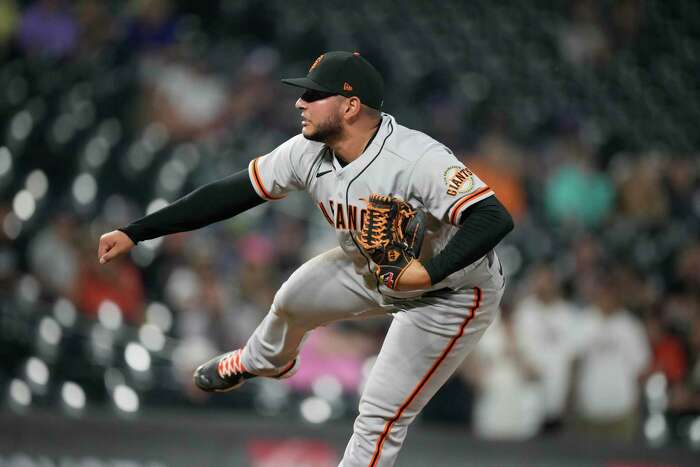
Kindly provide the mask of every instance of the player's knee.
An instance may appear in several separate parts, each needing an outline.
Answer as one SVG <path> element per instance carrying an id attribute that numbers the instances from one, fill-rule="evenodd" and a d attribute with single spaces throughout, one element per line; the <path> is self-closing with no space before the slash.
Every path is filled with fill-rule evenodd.
<path id="1" fill-rule="evenodd" d="M 317 310 L 304 300 L 303 292 L 296 290 L 292 287 L 283 286 L 277 293 L 274 298 L 271 310 L 274 313 L 280 318 L 299 327 L 310 330 L 318 325 L 323 315 Z"/>
<path id="2" fill-rule="evenodd" d="M 354 427 L 356 432 L 370 436 L 373 436 L 381 432 L 386 425 L 391 419 L 393 414 L 386 408 L 376 404 L 364 400 L 360 402 L 359 413 L 355 421 Z"/>
<path id="3" fill-rule="evenodd" d="M 356 433 L 369 437 L 373 437 L 380 436 L 385 430 L 391 432 L 403 431 L 409 426 L 415 417 L 415 413 L 404 410 L 398 413 L 389 409 L 389 408 L 363 401 L 360 405 L 360 412 L 355 421 L 354 428 Z"/>
<path id="4" fill-rule="evenodd" d="M 275 297 L 270 311 L 280 318 L 288 322 L 300 323 L 303 319 L 303 315 L 301 311 L 298 307 L 290 306 L 290 304 L 283 299 L 283 294 L 278 293 Z"/>
<path id="5" fill-rule="evenodd" d="M 371 416 L 360 414 L 356 419 L 354 425 L 354 432 L 356 435 L 366 439 L 372 439 L 377 437 L 381 432 L 386 421 L 383 417 Z"/>

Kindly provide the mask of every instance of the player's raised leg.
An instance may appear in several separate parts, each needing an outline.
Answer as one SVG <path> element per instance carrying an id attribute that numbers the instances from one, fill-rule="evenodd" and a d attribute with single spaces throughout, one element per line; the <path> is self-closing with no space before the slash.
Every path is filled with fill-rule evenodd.
<path id="1" fill-rule="evenodd" d="M 244 348 L 219 356 L 200 366 L 195 372 L 194 379 L 197 386 L 206 391 L 226 391 L 238 387 L 245 380 L 255 376 L 282 377 L 291 376 L 296 368 L 300 346 L 306 334 L 316 327 L 338 320 L 383 314 L 388 311 L 378 304 L 379 294 L 365 287 L 361 276 L 356 273 L 350 260 L 340 248 L 335 248 L 308 261 L 292 274 L 276 294 L 269 312 L 252 335 Z"/>
<path id="2" fill-rule="evenodd" d="M 487 285 L 437 298 L 427 297 L 417 306 L 396 314 L 362 395 L 353 435 L 348 444 L 340 467 L 384 467 L 393 466 L 406 435 L 409 425 L 475 346 L 480 338 L 496 316 L 502 293 L 502 287 Z"/>

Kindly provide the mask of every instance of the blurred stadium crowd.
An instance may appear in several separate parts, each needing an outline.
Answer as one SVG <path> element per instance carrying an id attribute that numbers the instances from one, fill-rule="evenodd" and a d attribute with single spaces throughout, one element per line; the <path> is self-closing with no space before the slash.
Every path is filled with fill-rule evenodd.
<path id="1" fill-rule="evenodd" d="M 7 396 L 3 404 L 21 412 L 35 407 L 62 407 L 70 415 L 111 405 L 125 417 L 155 406 L 253 407 L 264 414 L 295 413 L 316 424 L 353 413 L 363 378 L 387 326 L 386 320 L 330 326 L 315 331 L 304 347 L 302 371 L 287 383 L 255 381 L 233 397 L 209 397 L 192 389 L 192 368 L 218 352 L 241 346 L 263 316 L 281 282 L 304 260 L 334 245 L 334 233 L 304 194 L 264 205 L 236 218 L 198 231 L 145 242 L 126 260 L 100 267 L 95 258 L 98 235 L 164 205 L 200 185 L 246 167 L 248 161 L 298 132 L 294 90 L 283 88 L 278 78 L 302 73 L 323 50 L 359 50 L 383 72 L 387 86 L 385 109 L 402 123 L 424 131 L 448 145 L 493 188 L 515 218 L 517 228 L 498 248 L 511 281 L 500 321 L 488 332 L 478 352 L 427 408 L 424 419 L 457 422 L 487 438 L 523 438 L 555 432 L 597 433 L 626 440 L 642 434 L 652 444 L 675 442 L 700 445 L 700 134 L 695 127 L 700 119 L 700 3 L 694 1 L 624 0 L 457 2 L 384 1 L 346 5 L 343 1 L 118 1 L 0 0 L 0 386 Z"/>

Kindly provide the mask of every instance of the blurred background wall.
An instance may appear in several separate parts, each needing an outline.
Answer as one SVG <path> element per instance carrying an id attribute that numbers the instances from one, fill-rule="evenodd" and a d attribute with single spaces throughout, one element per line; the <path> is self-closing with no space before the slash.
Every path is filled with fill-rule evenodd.
<path id="1" fill-rule="evenodd" d="M 92 456 L 107 465 L 123 451 L 153 465 L 335 466 L 350 431 L 363 381 L 388 325 L 387 320 L 339 324 L 316 330 L 303 349 L 301 373 L 285 383 L 255 380 L 232 395 L 211 397 L 191 387 L 193 367 L 221 351 L 241 346 L 264 315 L 279 284 L 306 259 L 335 245 L 334 233 L 304 194 L 261 206 L 234 219 L 197 231 L 142 243 L 125 260 L 98 267 L 95 252 L 99 235 L 165 205 L 200 185 L 237 171 L 298 132 L 297 92 L 278 83 L 281 77 L 304 74 L 315 57 L 326 50 L 358 50 L 380 69 L 386 79 L 385 111 L 442 141 L 493 188 L 515 218 L 516 228 L 498 247 L 510 281 L 500 320 L 417 421 L 398 465 L 427 465 L 426 452 L 445 452 L 444 465 L 523 465 L 521 452 L 535 455 L 532 465 L 617 465 L 645 458 L 649 465 L 680 465 L 700 449 L 700 131 L 700 3 L 692 0 L 470 1 L 402 1 L 348 2 L 220 0 L 201 2 L 165 0 L 102 1 L 0 0 L 0 465 L 58 465 Z M 191 458 L 171 454 L 175 448 L 161 433 L 176 426 Z M 203 443 L 224 446 L 223 436 L 240 448 L 211 453 Z M 75 443 L 84 436 L 102 443 Z"/>

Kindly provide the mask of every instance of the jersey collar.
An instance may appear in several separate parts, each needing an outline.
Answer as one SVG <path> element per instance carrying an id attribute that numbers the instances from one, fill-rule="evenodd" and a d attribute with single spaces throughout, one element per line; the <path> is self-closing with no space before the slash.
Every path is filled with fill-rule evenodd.
<path id="1" fill-rule="evenodd" d="M 338 173 L 348 170 L 362 169 L 378 155 L 376 151 L 380 151 L 386 138 L 390 133 L 390 128 L 393 124 L 393 117 L 386 113 L 382 113 L 382 119 L 377 129 L 372 137 L 368 142 L 364 150 L 360 156 L 351 162 L 345 165 L 341 165 L 333 151 L 329 149 L 332 159 L 332 164 Z"/>

